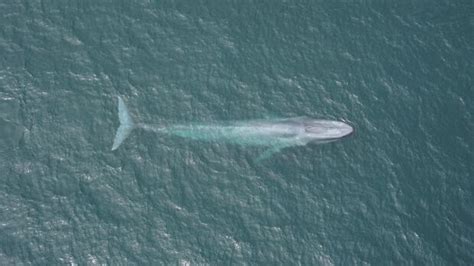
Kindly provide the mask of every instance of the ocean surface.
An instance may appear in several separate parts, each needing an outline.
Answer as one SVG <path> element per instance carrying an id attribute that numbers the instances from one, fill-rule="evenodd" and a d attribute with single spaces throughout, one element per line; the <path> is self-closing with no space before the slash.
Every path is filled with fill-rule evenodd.
<path id="1" fill-rule="evenodd" d="M 330 0 L 159 1 L 134 0 L 76 1 L 0 1 L 0 265 L 474 265 L 474 0 L 416 0 L 412 1 Z M 303 116 L 350 121 L 357 129 L 354 136 L 335 143 L 288 148 L 262 162 L 254 160 L 266 149 L 222 143 L 208 143 L 135 130 L 117 151 L 110 151 L 117 126 L 117 96 L 123 96 L 134 118 L 144 123 L 160 124 L 213 122 Z"/>

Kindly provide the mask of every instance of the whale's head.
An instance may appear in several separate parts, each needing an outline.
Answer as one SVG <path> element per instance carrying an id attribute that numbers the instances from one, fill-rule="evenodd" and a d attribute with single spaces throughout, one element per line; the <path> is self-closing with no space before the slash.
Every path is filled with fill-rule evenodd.
<path id="1" fill-rule="evenodd" d="M 318 142 L 327 141 L 331 141 L 339 139 L 352 135 L 354 131 L 353 127 L 347 123 L 339 121 L 321 120 L 312 120 L 308 121 L 305 121 L 304 126 L 304 132 L 305 136 L 313 141 Z"/>

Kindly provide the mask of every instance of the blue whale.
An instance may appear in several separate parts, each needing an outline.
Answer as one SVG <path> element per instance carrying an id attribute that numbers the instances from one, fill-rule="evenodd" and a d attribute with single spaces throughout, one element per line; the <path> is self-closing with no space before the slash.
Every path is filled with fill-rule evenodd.
<path id="1" fill-rule="evenodd" d="M 164 134 L 173 135 L 185 138 L 204 141 L 217 142 L 217 141 L 248 146 L 263 146 L 269 148 L 256 159 L 260 160 L 265 159 L 285 148 L 289 147 L 306 145 L 309 143 L 316 143 L 318 144 L 332 142 L 346 137 L 354 133 L 354 128 L 350 125 L 342 121 L 324 120 L 313 119 L 308 117 L 300 117 L 258 120 L 223 122 L 208 124 L 194 124 L 161 126 L 138 123 L 134 122 L 122 98 L 118 96 L 118 112 L 120 125 L 116 133 L 114 141 L 111 149 L 115 151 L 134 129 L 139 128 L 146 130 Z"/>

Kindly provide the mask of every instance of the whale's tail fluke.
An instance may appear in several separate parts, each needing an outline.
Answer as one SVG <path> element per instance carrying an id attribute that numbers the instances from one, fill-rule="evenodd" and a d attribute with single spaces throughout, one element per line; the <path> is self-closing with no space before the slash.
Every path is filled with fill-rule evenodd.
<path id="1" fill-rule="evenodd" d="M 118 95 L 118 113 L 120 124 L 119 128 L 117 130 L 111 150 L 116 150 L 121 144 L 128 136 L 131 132 L 134 129 L 135 125 L 122 98 Z"/>

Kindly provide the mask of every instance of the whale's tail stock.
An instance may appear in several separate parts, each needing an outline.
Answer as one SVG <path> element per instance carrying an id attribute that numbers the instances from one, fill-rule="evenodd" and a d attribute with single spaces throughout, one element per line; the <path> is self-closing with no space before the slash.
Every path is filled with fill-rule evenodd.
<path id="1" fill-rule="evenodd" d="M 119 95 L 118 97 L 118 113 L 120 124 L 119 128 L 117 130 L 113 143 L 112 147 L 112 151 L 117 149 L 121 144 L 129 135 L 131 132 L 135 127 L 135 125 L 123 100 Z"/>

